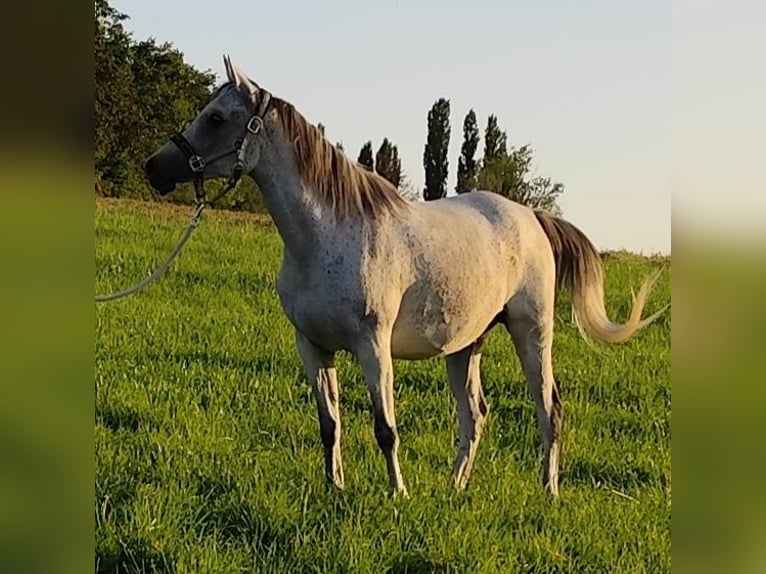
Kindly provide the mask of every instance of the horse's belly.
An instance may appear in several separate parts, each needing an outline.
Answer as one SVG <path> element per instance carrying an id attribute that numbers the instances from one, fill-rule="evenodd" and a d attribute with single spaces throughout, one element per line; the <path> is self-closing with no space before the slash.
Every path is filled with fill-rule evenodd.
<path id="1" fill-rule="evenodd" d="M 392 356 L 397 359 L 414 360 L 422 359 L 444 355 L 444 350 L 438 347 L 435 341 L 411 328 L 399 326 L 394 328 L 391 341 L 391 348 Z"/>
<path id="2" fill-rule="evenodd" d="M 425 329 L 404 325 L 394 328 L 392 335 L 391 346 L 392 356 L 398 359 L 415 360 L 452 354 L 465 348 L 475 342 L 486 330 L 492 322 L 491 318 L 478 327 L 471 325 L 454 325 L 444 324 Z"/>
<path id="3" fill-rule="evenodd" d="M 448 305 L 439 307 L 419 306 L 415 309 L 408 309 L 405 304 L 393 328 L 391 347 L 394 358 L 413 360 L 452 354 L 474 343 L 486 330 L 502 308 L 502 301 L 497 304 L 475 308 L 469 305 L 456 309 Z"/>

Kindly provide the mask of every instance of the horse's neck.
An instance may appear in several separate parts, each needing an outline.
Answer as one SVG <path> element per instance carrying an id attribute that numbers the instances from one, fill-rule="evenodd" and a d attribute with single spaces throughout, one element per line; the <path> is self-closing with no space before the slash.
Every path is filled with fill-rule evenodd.
<path id="1" fill-rule="evenodd" d="M 328 209 L 320 204 L 302 189 L 301 179 L 291 153 L 279 147 L 275 146 L 262 157 L 256 170 L 251 174 L 261 190 L 266 206 L 288 251 L 296 261 L 310 263 L 316 253 L 329 238 L 332 230 L 330 213 L 323 213 Z"/>

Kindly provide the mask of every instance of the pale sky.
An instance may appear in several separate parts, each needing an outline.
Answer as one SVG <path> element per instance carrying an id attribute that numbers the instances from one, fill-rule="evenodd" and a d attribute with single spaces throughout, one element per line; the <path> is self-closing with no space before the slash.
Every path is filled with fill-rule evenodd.
<path id="1" fill-rule="evenodd" d="M 599 248 L 670 253 L 671 238 L 671 9 L 669 1 L 636 0 L 436 1 L 367 2 L 360 0 L 267 2 L 224 0 L 203 3 L 196 0 L 113 0 L 113 7 L 131 16 L 126 26 L 139 40 L 150 36 L 172 43 L 194 67 L 223 76 L 222 54 L 228 53 L 236 65 L 266 89 L 295 105 L 310 122 L 325 124 L 328 138 L 342 141 L 348 155 L 356 159 L 362 144 L 370 138 L 376 150 L 385 136 L 398 146 L 405 175 L 422 191 L 424 176 L 422 158 L 427 130 L 427 113 L 436 98 L 445 97 L 451 101 L 450 190 L 454 187 L 464 116 L 471 107 L 476 111 L 482 132 L 489 114 L 496 114 L 512 145 L 532 144 L 538 173 L 566 184 L 560 203 L 565 217 L 582 229 Z"/>

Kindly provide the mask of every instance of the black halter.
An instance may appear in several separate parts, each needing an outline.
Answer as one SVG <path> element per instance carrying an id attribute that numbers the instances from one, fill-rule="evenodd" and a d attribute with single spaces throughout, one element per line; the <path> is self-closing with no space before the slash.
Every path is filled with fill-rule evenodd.
<path id="1" fill-rule="evenodd" d="M 231 148 L 225 149 L 208 157 L 201 156 L 181 132 L 173 134 L 170 139 L 186 157 L 189 169 L 195 174 L 193 182 L 195 191 L 195 199 L 198 204 L 212 203 L 218 200 L 235 187 L 245 170 L 245 153 L 250 137 L 258 134 L 263 127 L 263 118 L 268 109 L 271 96 L 266 90 L 261 90 L 263 96 L 257 113 L 248 120 L 244 137 L 240 140 L 235 140 Z M 231 154 L 236 155 L 233 171 L 224 190 L 212 200 L 207 201 L 204 186 L 204 171 L 207 166 Z"/>

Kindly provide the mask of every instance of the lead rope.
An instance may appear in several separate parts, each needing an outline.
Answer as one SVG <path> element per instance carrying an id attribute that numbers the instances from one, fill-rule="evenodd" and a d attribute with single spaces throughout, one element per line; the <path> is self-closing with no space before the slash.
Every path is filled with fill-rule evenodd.
<path id="1" fill-rule="evenodd" d="M 239 146 L 235 151 L 236 157 L 233 172 L 222 192 L 210 201 L 206 200 L 204 188 L 203 172 L 206 162 L 196 154 L 195 150 L 182 135 L 175 136 L 170 139 L 188 156 L 190 169 L 198 175 L 194 180 L 194 186 L 197 206 L 187 227 L 177 245 L 163 263 L 150 275 L 141 281 L 126 289 L 103 295 L 96 295 L 95 299 L 97 303 L 115 300 L 136 293 L 161 276 L 180 253 L 201 221 L 201 216 L 205 207 L 218 201 L 234 188 L 244 172 L 246 148 L 249 144 L 249 134 L 256 135 L 263 127 L 263 118 L 271 98 L 270 94 L 263 89 L 263 98 L 256 115 L 250 118 L 246 127 L 246 133 Z M 201 160 L 201 164 L 192 163 L 195 158 Z"/>
<path id="2" fill-rule="evenodd" d="M 153 273 L 141 281 L 128 288 L 107 294 L 96 295 L 95 300 L 97 303 L 110 301 L 122 298 L 138 292 L 162 275 L 168 269 L 172 262 L 181 252 L 184 246 L 200 223 L 203 210 L 208 205 L 216 202 L 223 198 L 230 190 L 234 188 L 241 174 L 241 169 L 237 169 L 224 190 L 210 201 L 205 201 L 203 188 L 198 185 L 198 180 L 195 180 L 195 191 L 197 198 L 197 205 L 189 222 L 179 242 L 162 264 L 158 266 Z"/>
<path id="3" fill-rule="evenodd" d="M 150 275 L 141 281 L 130 287 L 125 289 L 107 294 L 100 295 L 96 295 L 95 302 L 105 302 L 125 297 L 141 290 L 160 276 L 166 271 L 174 259 L 178 256 L 200 222 L 202 213 L 207 204 L 199 202 L 180 241 L 163 263 Z"/>

